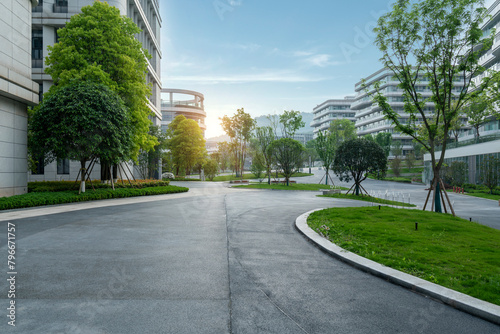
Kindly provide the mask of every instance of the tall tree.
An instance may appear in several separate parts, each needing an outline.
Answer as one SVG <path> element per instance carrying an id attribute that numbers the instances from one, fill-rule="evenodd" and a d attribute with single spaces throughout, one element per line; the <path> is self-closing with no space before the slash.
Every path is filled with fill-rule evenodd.
<path id="1" fill-rule="evenodd" d="M 493 155 L 489 155 L 484 158 L 480 165 L 480 171 L 481 171 L 480 175 L 481 181 L 489 190 L 491 195 L 494 188 L 499 185 L 500 177 L 500 160 Z"/>
<path id="2" fill-rule="evenodd" d="M 43 155 L 45 164 L 52 162 L 57 158 L 76 160 L 80 162 L 81 168 L 81 191 L 85 192 L 86 163 L 93 159 L 98 159 L 112 163 L 116 163 L 126 156 L 132 144 L 130 119 L 122 100 L 119 96 L 104 85 L 87 82 L 78 82 L 74 81 L 66 85 L 44 99 L 38 109 L 33 115 L 29 125 L 29 145 L 32 152 Z"/>
<path id="3" fill-rule="evenodd" d="M 464 107 L 464 111 L 468 118 L 468 122 L 475 130 L 475 136 L 477 140 L 480 136 L 479 132 L 479 128 L 490 120 L 491 116 L 495 115 L 496 111 L 494 105 L 488 97 L 485 94 L 481 96 L 477 96 L 469 101 Z"/>
<path id="4" fill-rule="evenodd" d="M 387 159 L 383 150 L 377 143 L 362 138 L 360 139 L 353 139 L 342 143 L 338 149 L 335 157 L 333 170 L 338 176 L 341 181 L 349 182 L 352 178 L 354 180 L 355 194 L 359 196 L 362 181 L 366 179 L 368 174 L 372 173 L 384 175 L 387 169 Z"/>
<path id="5" fill-rule="evenodd" d="M 494 33 L 484 38 L 481 25 L 487 13 L 482 0 L 423 0 L 416 2 L 408 0 L 396 0 L 392 11 L 380 17 L 376 29 L 376 44 L 382 53 L 381 61 L 394 75 L 394 79 L 400 82 L 399 87 L 403 90 L 404 110 L 410 116 L 407 123 L 402 123 L 398 112 L 394 111 L 383 94 L 378 89 L 379 85 L 375 85 L 376 92 L 373 96 L 387 118 L 393 122 L 397 130 L 412 137 L 424 146 L 431 156 L 434 177 L 432 183 L 435 203 L 440 202 L 438 187 L 440 171 L 444 160 L 450 123 L 462 107 L 472 96 L 466 92 L 474 86 L 472 78 L 485 71 L 478 63 L 480 56 L 492 46 Z M 438 134 L 441 127 L 444 138 L 440 156 L 436 156 L 435 151 L 436 141 Z M 485 90 L 492 78 L 488 77 L 477 86 L 474 94 L 479 94 Z M 432 92 L 431 98 L 424 98 L 419 88 L 424 82 Z M 433 101 L 435 109 L 431 118 L 426 110 L 426 105 Z M 419 136 L 418 127 L 426 128 L 426 137 Z M 440 211 L 440 205 L 436 205 L 436 211 Z M 460 87 L 456 88 L 456 83 L 461 83 Z"/>
<path id="6" fill-rule="evenodd" d="M 304 161 L 304 152 L 305 148 L 301 143 L 293 139 L 289 138 L 282 138 L 272 142 L 268 149 L 281 169 L 286 181 L 288 187 L 290 178 L 293 174 L 297 172 L 302 165 Z"/>
<path id="7" fill-rule="evenodd" d="M 245 113 L 244 108 L 240 108 L 231 118 L 226 115 L 221 118 L 221 124 L 223 129 L 230 138 L 232 143 L 234 156 L 235 156 L 237 176 L 241 176 L 243 179 L 243 172 L 245 160 L 247 153 L 247 146 L 251 137 L 251 133 L 254 127 L 255 123 L 254 119 L 247 113 Z"/>
<path id="8" fill-rule="evenodd" d="M 295 135 L 296 131 L 305 126 L 305 124 L 302 120 L 302 116 L 301 116 L 299 111 L 290 110 L 290 111 L 284 110 L 283 114 L 279 115 L 279 121 L 283 138 L 289 138 L 293 139 L 294 135 Z"/>
<path id="9" fill-rule="evenodd" d="M 183 170 L 187 176 L 190 174 L 191 170 L 204 156 L 206 151 L 204 138 L 201 130 L 197 122 L 190 119 L 186 119 L 184 115 L 180 115 L 175 118 L 173 122 L 169 124 L 169 131 L 170 139 L 167 145 L 172 154 L 172 158 L 176 167 L 176 174 L 179 175 L 179 171 Z"/>
<path id="10" fill-rule="evenodd" d="M 374 141 L 380 145 L 386 154 L 387 158 L 389 156 L 391 147 L 392 145 L 392 134 L 387 132 L 378 132 L 374 138 Z"/>
<path id="11" fill-rule="evenodd" d="M 342 142 L 353 139 L 357 137 L 356 133 L 356 129 L 354 123 L 347 119 L 337 119 L 332 121 L 328 130 L 331 136 L 333 136 L 333 140 L 336 148 L 340 146 Z"/>
<path id="12" fill-rule="evenodd" d="M 168 138 L 167 134 L 163 133 L 159 126 L 150 125 L 149 134 L 157 139 L 157 144 L 152 148 L 148 150 L 141 150 L 138 159 L 137 166 L 143 179 L 157 179 L 161 178 L 161 175 L 158 175 L 159 165 L 161 158 L 162 160 L 163 151 L 167 148 L 168 142 Z"/>
<path id="13" fill-rule="evenodd" d="M 323 167 L 325 168 L 325 184 L 328 185 L 328 179 L 330 179 L 333 186 L 333 181 L 330 176 L 329 171 L 331 170 L 335 157 L 337 146 L 336 137 L 331 133 L 319 131 L 317 136 L 314 142 L 316 151 L 319 157 L 323 163 Z M 323 179 L 321 179 L 320 182 L 321 183 Z"/>
<path id="14" fill-rule="evenodd" d="M 148 106 L 149 102 L 148 98 L 151 94 L 151 87 L 146 83 L 147 65 L 147 58 L 151 58 L 149 53 L 134 36 L 142 31 L 130 18 L 120 15 L 119 10 L 105 2 L 95 1 L 92 5 L 83 7 L 80 14 L 73 15 L 63 28 L 58 29 L 59 41 L 52 46 L 48 46 L 49 55 L 45 60 L 47 67 L 44 71 L 52 77 L 54 84 L 49 91 L 49 95 L 72 80 L 90 80 L 102 83 L 118 93 L 123 100 L 129 112 L 132 126 L 131 133 L 133 140 L 133 146 L 129 153 L 129 158 L 136 159 L 140 149 L 150 150 L 156 143 L 155 138 L 148 134 L 151 122 L 147 117 L 152 113 Z"/>
<path id="15" fill-rule="evenodd" d="M 257 127 L 255 130 L 255 135 L 256 147 L 261 155 L 262 157 L 262 162 L 265 168 L 268 179 L 268 184 L 271 184 L 271 168 L 273 161 L 272 154 L 267 150 L 270 145 L 276 138 L 272 128 L 270 127 Z"/>

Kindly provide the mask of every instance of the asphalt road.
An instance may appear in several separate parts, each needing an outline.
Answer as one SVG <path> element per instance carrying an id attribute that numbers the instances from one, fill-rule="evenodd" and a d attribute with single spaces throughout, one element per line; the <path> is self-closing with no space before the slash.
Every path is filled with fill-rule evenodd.
<path id="1" fill-rule="evenodd" d="M 355 202 L 315 197 L 315 192 L 264 191 L 229 189 L 222 184 L 191 182 L 189 193 L 145 198 L 113 200 L 0 213 L 0 260 L 3 256 L 0 308 L 5 314 L 0 319 L 0 333 L 285 333 L 500 333 L 500 327 L 454 309 L 355 269 L 324 254 L 311 244 L 294 229 L 294 219 L 304 212 L 317 208 L 362 204 Z M 6 244 L 8 223 L 15 224 L 16 264 L 15 287 L 16 327 L 8 325 L 7 249 Z"/>

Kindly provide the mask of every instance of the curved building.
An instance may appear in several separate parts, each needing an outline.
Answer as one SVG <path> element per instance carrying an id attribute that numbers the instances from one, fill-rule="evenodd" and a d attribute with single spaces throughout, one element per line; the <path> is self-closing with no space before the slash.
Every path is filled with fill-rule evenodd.
<path id="1" fill-rule="evenodd" d="M 332 122 L 337 119 L 347 119 L 355 123 L 355 112 L 351 111 L 350 108 L 351 105 L 354 101 L 354 97 L 348 96 L 343 99 L 331 99 L 324 102 L 316 106 L 313 110 L 313 120 L 310 125 L 310 126 L 314 128 L 314 137 L 318 136 L 318 132 L 328 130 Z"/>
<path id="2" fill-rule="evenodd" d="M 30 47 L 31 41 L 31 8 L 37 6 L 37 0 L 2 1 L 2 16 L 0 20 L 2 24 L 2 33 L 0 37 L 0 80 L 0 197 L 22 194 L 27 192 L 27 122 L 28 116 L 27 107 L 36 105 L 38 101 L 38 85 L 31 80 L 31 61 L 30 57 L 31 51 Z"/>
<path id="3" fill-rule="evenodd" d="M 206 115 L 204 108 L 204 95 L 195 91 L 179 89 L 168 89 L 166 88 L 161 90 L 162 95 L 161 100 L 161 107 L 162 119 L 161 123 L 162 131 L 166 131 L 169 123 L 172 122 L 175 117 L 179 115 L 184 115 L 186 118 L 194 120 L 198 123 L 204 135 L 205 135 L 206 127 L 205 121 Z"/>

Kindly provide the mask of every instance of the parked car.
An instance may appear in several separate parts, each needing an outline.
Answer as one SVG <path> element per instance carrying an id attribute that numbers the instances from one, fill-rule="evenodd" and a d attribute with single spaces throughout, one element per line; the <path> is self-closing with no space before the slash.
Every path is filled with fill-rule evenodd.
<path id="1" fill-rule="evenodd" d="M 165 179 L 174 180 L 175 178 L 174 174 L 170 172 L 166 172 L 162 174 L 162 179 Z"/>

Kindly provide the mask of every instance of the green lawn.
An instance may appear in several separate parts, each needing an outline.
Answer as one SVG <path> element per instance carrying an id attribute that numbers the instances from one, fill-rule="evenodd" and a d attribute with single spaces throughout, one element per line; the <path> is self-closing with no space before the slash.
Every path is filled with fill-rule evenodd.
<path id="1" fill-rule="evenodd" d="M 190 189 L 184 187 L 170 186 L 165 186 L 149 187 L 140 189 L 134 188 L 119 188 L 114 190 L 110 189 L 98 189 L 95 191 L 87 189 L 87 191 L 79 195 L 77 191 L 39 192 L 31 192 L 26 194 L 0 198 L 0 210 L 50 205 L 77 202 L 106 199 L 154 195 L 166 194 L 173 193 L 186 192 Z"/>
<path id="2" fill-rule="evenodd" d="M 465 195 L 481 198 L 495 200 L 500 200 L 500 195 L 491 194 L 479 192 L 469 193 L 471 192 L 466 192 Z M 452 193 L 452 190 L 449 190 L 449 192 L 451 191 Z"/>
<path id="3" fill-rule="evenodd" d="M 344 199 L 357 200 L 369 202 L 380 204 L 384 204 L 391 205 L 407 207 L 415 207 L 417 206 L 413 204 L 403 203 L 403 202 L 387 200 L 375 197 L 368 196 L 366 195 L 362 195 L 358 196 L 350 194 L 346 195 L 347 194 L 333 194 L 329 195 L 318 195 L 318 197 L 324 197 L 339 198 Z"/>
<path id="4" fill-rule="evenodd" d="M 329 186 L 318 184 L 291 184 L 288 186 L 279 184 L 273 184 L 269 185 L 266 183 L 260 183 L 262 184 L 239 185 L 234 187 L 242 188 L 261 189 L 285 190 L 289 190 L 312 191 L 317 191 L 321 189 L 329 189 Z M 342 190 L 347 190 L 349 189 L 341 187 Z"/>
<path id="5" fill-rule="evenodd" d="M 361 208 L 338 208 L 323 210 L 311 214 L 308 220 L 309 226 L 342 248 L 387 266 L 489 302 L 500 305 L 500 231 L 450 215 L 417 210 L 409 210 L 386 207 L 363 207 Z M 417 232 L 414 222 L 419 222 Z"/>
<path id="6" fill-rule="evenodd" d="M 221 176 L 216 176 L 213 181 L 226 181 L 237 180 L 241 180 L 241 177 L 237 177 L 233 175 L 219 175 Z M 245 173 L 243 179 L 257 179 L 254 174 L 250 173 Z M 303 173 L 296 173 L 291 177 L 298 177 L 311 176 L 315 174 Z M 267 179 L 267 177 L 263 175 L 262 179 Z M 283 175 L 279 174 L 279 177 L 283 178 Z"/>

